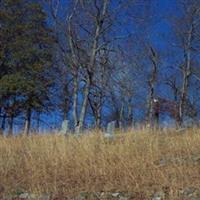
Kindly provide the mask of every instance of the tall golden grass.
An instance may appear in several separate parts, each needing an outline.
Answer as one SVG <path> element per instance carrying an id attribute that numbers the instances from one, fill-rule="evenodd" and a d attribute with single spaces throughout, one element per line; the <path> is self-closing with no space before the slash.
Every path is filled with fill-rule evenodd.
<path id="1" fill-rule="evenodd" d="M 45 193 L 52 194 L 53 198 L 62 199 L 65 197 L 75 196 L 81 192 L 86 191 L 90 192 L 105 191 L 122 191 L 133 192 L 138 195 L 138 199 L 144 199 L 149 196 L 154 192 L 161 189 L 166 190 L 170 199 L 178 199 L 178 191 L 183 188 L 188 187 L 200 187 L 200 164 L 184 162 L 180 163 L 176 162 L 170 162 L 162 163 L 162 159 L 189 159 L 193 156 L 200 155 L 200 130 L 196 129 L 192 129 L 188 130 L 184 133 L 177 133 L 172 130 L 163 132 L 159 131 L 151 131 L 147 130 L 135 131 L 133 130 L 126 133 L 119 134 L 112 140 L 104 138 L 100 132 L 92 132 L 79 137 L 72 136 L 66 137 L 59 135 L 35 135 L 28 137 L 4 137 L 0 138 L 0 180 L 1 192 L 6 194 L 21 190 L 38 194 Z"/>

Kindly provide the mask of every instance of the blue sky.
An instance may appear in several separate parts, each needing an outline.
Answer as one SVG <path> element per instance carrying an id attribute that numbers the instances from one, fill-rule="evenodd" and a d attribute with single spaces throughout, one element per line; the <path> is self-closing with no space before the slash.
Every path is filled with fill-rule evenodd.
<path id="1" fill-rule="evenodd" d="M 146 16 L 149 20 L 153 19 L 151 25 L 151 26 L 146 29 L 146 32 L 142 33 L 148 35 L 149 39 L 156 48 L 160 51 L 160 52 L 162 56 L 162 51 L 170 47 L 170 45 L 168 39 L 173 37 L 171 27 L 168 21 L 169 18 L 172 18 L 178 14 L 177 12 L 177 8 L 176 1 L 174 0 L 151 0 L 151 5 L 150 9 L 154 10 L 151 12 L 152 16 Z M 48 127 L 60 126 L 62 121 L 62 115 L 58 112 L 60 111 L 56 111 L 52 113 L 47 115 L 43 114 L 42 116 L 42 120 L 47 122 L 46 124 L 42 124 L 42 129 L 44 130 L 50 128 Z M 134 33 L 136 29 L 137 25 L 128 21 L 128 22 L 124 23 L 124 17 L 127 13 L 118 13 L 119 17 L 119 19 L 121 22 L 118 32 L 118 34 L 127 35 L 130 33 Z M 66 13 L 66 7 L 65 5 L 70 1 L 66 0 L 61 0 L 61 2 L 62 6 L 60 8 L 59 15 L 64 15 L 61 13 Z M 159 93 L 168 94 L 168 92 L 167 88 L 163 88 L 163 86 L 158 86 L 157 90 Z M 163 59 L 162 62 L 162 67 L 166 68 L 166 70 L 169 64 L 169 60 Z M 133 10 L 129 10 L 129 11 L 134 13 L 134 8 L 136 12 L 140 12 L 140 11 L 139 7 L 132 7 Z M 136 110 L 136 116 L 140 117 L 139 108 L 137 112 Z M 139 25 L 139 29 L 142 29 L 143 27 Z M 140 5 L 140 0 L 138 0 L 139 4 L 137 5 Z M 141 13 L 141 16 L 143 16 L 143 13 Z"/>

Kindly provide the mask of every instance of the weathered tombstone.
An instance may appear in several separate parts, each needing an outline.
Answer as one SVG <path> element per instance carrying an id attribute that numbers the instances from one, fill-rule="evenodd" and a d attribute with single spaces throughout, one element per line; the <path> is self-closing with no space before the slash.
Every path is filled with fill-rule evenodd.
<path id="1" fill-rule="evenodd" d="M 60 132 L 62 135 L 67 135 L 68 132 L 69 134 L 69 121 L 68 120 L 64 120 L 62 123 L 61 129 Z"/>
<path id="2" fill-rule="evenodd" d="M 113 121 L 108 123 L 105 135 L 106 138 L 113 138 L 114 136 L 116 123 L 117 122 Z"/>
<path id="3" fill-rule="evenodd" d="M 77 125 L 75 128 L 75 134 L 78 135 L 80 134 L 80 129 Z"/>

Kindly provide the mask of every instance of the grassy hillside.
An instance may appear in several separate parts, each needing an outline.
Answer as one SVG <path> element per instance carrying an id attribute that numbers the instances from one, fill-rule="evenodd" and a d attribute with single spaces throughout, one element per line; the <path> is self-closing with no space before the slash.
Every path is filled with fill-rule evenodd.
<path id="1" fill-rule="evenodd" d="M 66 137 L 58 135 L 48 135 L 42 136 L 36 135 L 29 137 L 16 137 L 0 138 L 0 197 L 10 194 L 14 194 L 21 191 L 37 194 L 51 194 L 51 199 L 68 199 L 84 192 L 126 192 L 134 195 L 129 199 L 152 199 L 152 195 L 163 190 L 166 199 L 182 199 L 181 192 L 188 188 L 200 188 L 200 130 L 194 129 L 183 132 L 178 133 L 172 130 L 165 132 L 153 132 L 148 130 L 138 131 L 131 131 L 122 134 L 118 134 L 115 139 L 111 140 L 105 139 L 101 133 L 92 133 L 78 137 Z"/>

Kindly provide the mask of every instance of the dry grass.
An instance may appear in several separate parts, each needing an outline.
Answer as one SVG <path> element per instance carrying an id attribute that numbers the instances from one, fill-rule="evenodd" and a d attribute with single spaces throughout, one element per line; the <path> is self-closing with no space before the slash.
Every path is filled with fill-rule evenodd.
<path id="1" fill-rule="evenodd" d="M 161 134 L 157 133 L 151 133 L 147 130 L 137 132 L 131 131 L 125 134 L 120 134 L 112 141 L 104 139 L 100 133 L 96 133 L 82 136 L 78 138 L 72 136 L 67 138 L 57 135 L 51 135 L 41 136 L 0 138 L 0 185 L 3 186 L 2 193 L 9 193 L 21 190 L 37 193 L 50 193 L 62 200 L 64 196 L 72 196 L 84 191 L 128 191 L 138 193 L 138 199 L 143 199 L 150 196 L 154 191 L 161 189 L 167 190 L 170 199 L 177 199 L 177 191 L 188 186 L 193 187 L 200 187 L 200 164 L 190 163 L 169 162 L 163 165 L 159 165 L 159 161 L 163 159 L 189 159 L 193 156 L 200 155 L 200 130 L 192 129 L 183 134 L 170 131 Z"/>

